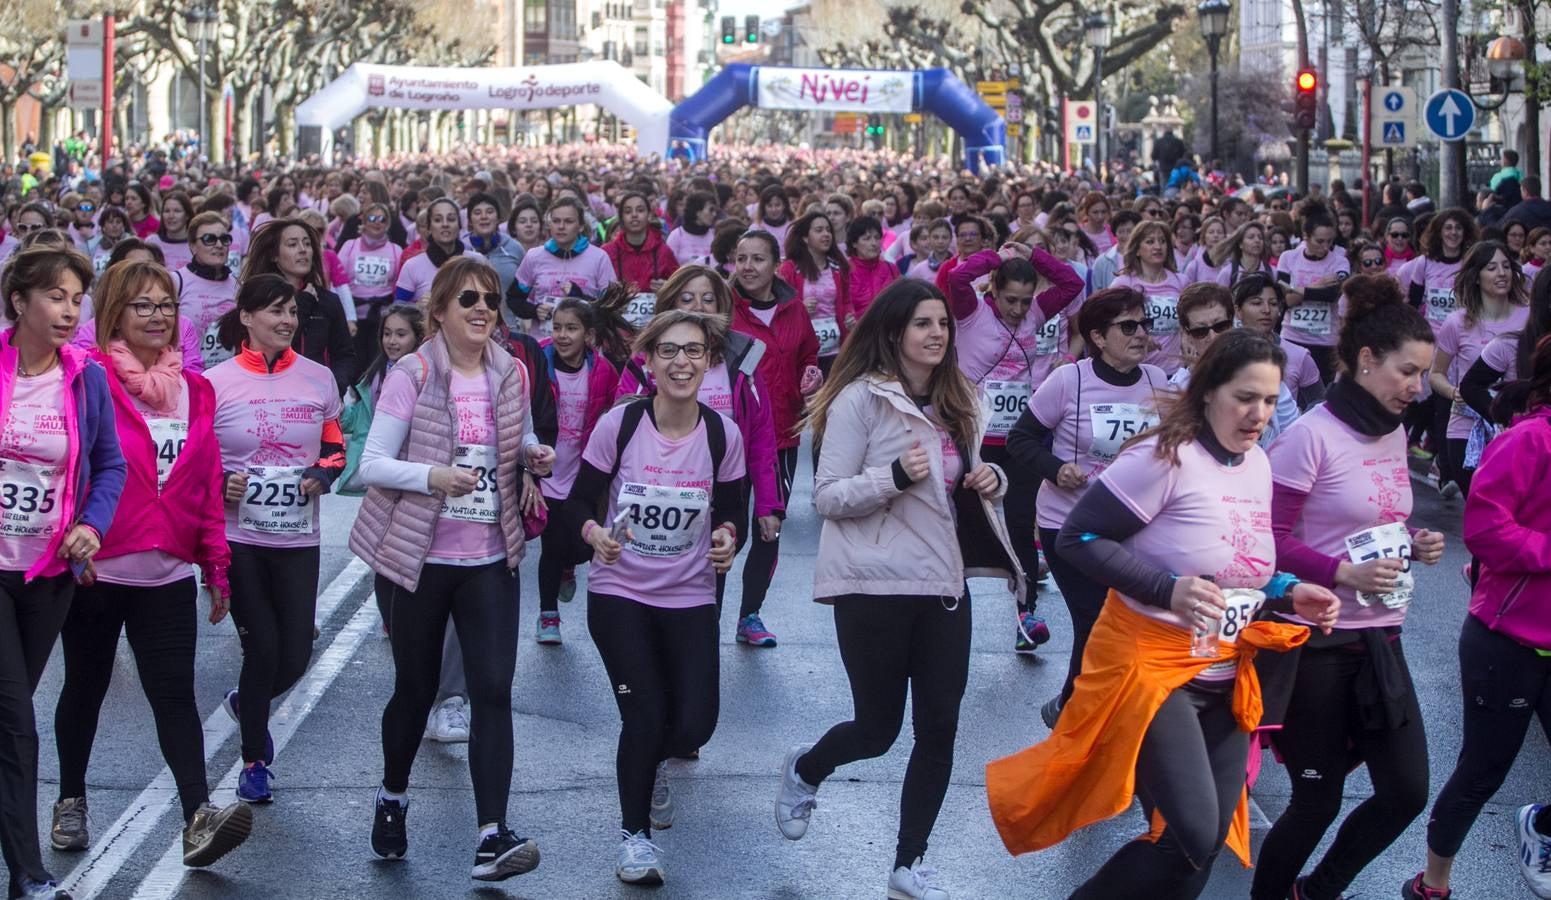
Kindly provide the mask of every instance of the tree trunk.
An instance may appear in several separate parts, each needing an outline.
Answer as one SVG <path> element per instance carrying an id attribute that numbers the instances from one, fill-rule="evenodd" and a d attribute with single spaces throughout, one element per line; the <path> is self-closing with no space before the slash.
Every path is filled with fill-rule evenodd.
<path id="1" fill-rule="evenodd" d="M 1540 104 L 1543 87 L 1538 76 L 1539 69 L 1533 66 L 1535 59 L 1535 51 L 1539 44 L 1535 18 L 1536 4 L 1530 0 L 1520 0 L 1517 4 L 1525 46 L 1530 50 L 1524 65 L 1525 87 L 1522 96 L 1524 100 L 1525 142 L 1523 149 L 1523 168 L 1528 173 L 1541 174 Z"/>
<path id="2" fill-rule="evenodd" d="M 5 160 L 14 160 L 16 156 L 15 113 L 15 102 L 8 100 L 0 100 L 0 152 Z"/>
<path id="3" fill-rule="evenodd" d="M 233 125 L 234 157 L 239 160 L 245 159 L 252 149 L 252 126 L 251 87 L 233 87 Z"/>
<path id="4" fill-rule="evenodd" d="M 294 104 L 290 102 L 276 103 L 275 110 L 276 131 L 278 144 L 278 153 L 295 156 L 297 149 L 294 138 L 295 129 L 293 112 Z"/>
<path id="5" fill-rule="evenodd" d="M 206 158 L 213 161 L 219 161 L 225 158 L 225 138 L 224 97 L 219 90 L 212 95 L 208 94 L 204 99 L 206 110 L 205 119 L 207 134 L 200 137 Z"/>
<path id="6" fill-rule="evenodd" d="M 39 112 L 38 146 L 42 151 L 52 153 L 52 148 L 54 136 L 54 125 L 58 110 L 54 107 L 40 103 Z"/>

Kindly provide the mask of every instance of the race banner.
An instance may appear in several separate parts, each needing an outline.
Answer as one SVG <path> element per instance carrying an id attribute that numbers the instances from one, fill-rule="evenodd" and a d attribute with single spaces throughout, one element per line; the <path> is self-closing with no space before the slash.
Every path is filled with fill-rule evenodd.
<path id="1" fill-rule="evenodd" d="M 907 71 L 757 67 L 754 73 L 758 108 L 821 111 L 855 111 L 879 113 L 907 113 L 913 109 L 915 72 Z"/>

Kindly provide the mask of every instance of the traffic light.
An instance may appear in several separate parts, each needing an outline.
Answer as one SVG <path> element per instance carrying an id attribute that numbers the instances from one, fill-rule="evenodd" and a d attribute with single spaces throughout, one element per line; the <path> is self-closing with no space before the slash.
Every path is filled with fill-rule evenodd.
<path id="1" fill-rule="evenodd" d="M 722 43 L 725 45 L 731 45 L 735 44 L 737 40 L 736 33 L 737 29 L 735 16 L 723 16 L 721 20 L 722 32 Z"/>
<path id="2" fill-rule="evenodd" d="M 865 133 L 870 136 L 883 136 L 884 130 L 880 116 L 876 114 L 870 114 L 868 118 Z"/>
<path id="3" fill-rule="evenodd" d="M 756 44 L 759 42 L 760 20 L 758 15 L 750 15 L 745 17 L 745 41 L 750 44 Z"/>
<path id="4" fill-rule="evenodd" d="M 1303 130 L 1313 130 L 1317 124 L 1318 97 L 1317 99 L 1318 77 L 1313 70 L 1305 69 L 1299 71 L 1296 77 L 1295 88 L 1294 119 L 1296 128 Z"/>

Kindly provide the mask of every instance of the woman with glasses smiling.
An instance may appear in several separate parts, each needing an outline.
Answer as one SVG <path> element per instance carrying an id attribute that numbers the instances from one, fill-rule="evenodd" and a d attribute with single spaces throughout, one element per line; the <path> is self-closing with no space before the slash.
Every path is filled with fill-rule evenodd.
<path id="1" fill-rule="evenodd" d="M 345 270 L 350 275 L 349 290 L 355 304 L 358 327 L 355 337 L 356 357 L 363 361 L 375 357 L 375 344 L 383 315 L 395 298 L 395 289 L 403 259 L 403 248 L 390 239 L 389 232 L 392 216 L 388 205 L 373 202 L 360 215 L 360 234 L 344 242 L 339 251 L 339 259 Z"/>
<path id="2" fill-rule="evenodd" d="M 1144 317 L 1151 321 L 1150 333 L 1154 343 L 1154 350 L 1146 360 L 1171 374 L 1180 366 L 1178 298 L 1186 283 L 1176 269 L 1171 230 L 1164 221 L 1150 219 L 1141 223 L 1132 231 L 1125 251 L 1123 272 L 1110 285 L 1115 288 L 1129 288 L 1139 292 L 1145 297 Z"/>
<path id="3" fill-rule="evenodd" d="M 224 219 L 217 212 L 204 212 L 194 217 L 189 229 L 194 256 L 188 264 L 173 271 L 178 287 L 178 303 L 187 331 L 184 343 L 194 342 L 198 353 L 185 355 L 186 364 L 198 370 L 215 366 L 233 354 L 219 345 L 218 321 L 235 303 L 237 280 L 228 263 L 233 237 Z"/>
<path id="4" fill-rule="evenodd" d="M 1376 233 L 1381 236 L 1387 267 L 1393 267 L 1415 258 L 1416 250 L 1412 240 L 1412 220 L 1403 216 L 1396 216 L 1384 222 Z"/>

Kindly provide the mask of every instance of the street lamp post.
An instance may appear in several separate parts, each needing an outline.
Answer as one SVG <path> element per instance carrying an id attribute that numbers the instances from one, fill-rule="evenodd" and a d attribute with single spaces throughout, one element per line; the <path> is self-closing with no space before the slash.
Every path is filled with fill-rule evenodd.
<path id="1" fill-rule="evenodd" d="M 206 158 L 210 158 L 209 139 L 207 131 L 206 71 L 205 64 L 208 43 L 214 36 L 217 18 L 215 10 L 201 5 L 189 9 L 185 14 L 189 36 L 197 45 L 199 58 L 198 131 L 199 149 Z"/>
<path id="2" fill-rule="evenodd" d="M 1104 116 L 1102 93 L 1102 78 L 1103 56 L 1110 43 L 1111 37 L 1111 27 L 1109 19 L 1102 13 L 1096 13 L 1085 20 L 1084 25 L 1087 42 L 1094 52 L 1093 91 L 1095 108 L 1094 137 L 1094 161 L 1095 173 L 1102 184 L 1103 178 L 1102 172 L 1104 163 Z"/>
<path id="3" fill-rule="evenodd" d="M 1204 0 L 1197 7 L 1200 29 L 1209 51 L 1210 63 L 1211 112 L 1211 129 L 1210 152 L 1213 161 L 1220 159 L 1218 114 L 1219 81 L 1218 58 L 1221 40 L 1227 30 L 1231 6 L 1229 0 Z"/>

